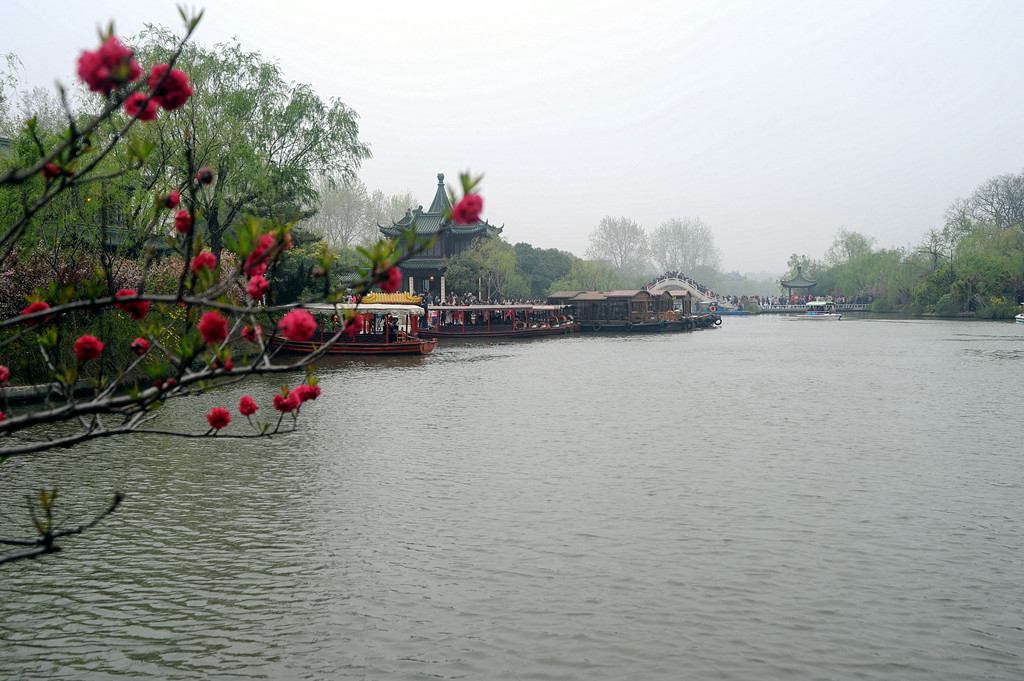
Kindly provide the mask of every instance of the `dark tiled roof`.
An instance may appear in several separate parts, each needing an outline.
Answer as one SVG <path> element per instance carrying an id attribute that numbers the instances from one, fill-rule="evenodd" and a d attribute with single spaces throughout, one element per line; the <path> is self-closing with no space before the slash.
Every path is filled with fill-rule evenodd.
<path id="1" fill-rule="evenodd" d="M 401 263 L 400 268 L 404 271 L 412 271 L 435 270 L 440 269 L 443 264 L 443 259 L 437 258 L 420 258 L 418 259 L 411 259 Z"/>
<path id="2" fill-rule="evenodd" d="M 485 233 L 493 235 L 501 234 L 503 227 L 497 227 L 485 221 L 478 221 L 469 225 L 462 225 L 456 224 L 446 219 L 447 214 L 452 208 L 444 184 L 444 174 L 438 173 L 438 186 L 429 209 L 424 211 L 422 206 L 408 210 L 404 217 L 388 226 L 378 225 L 379 230 L 383 235 L 393 238 L 398 236 L 414 222 L 417 234 L 426 235 L 436 234 L 446 231 L 456 235 L 472 235 Z"/>
<path id="3" fill-rule="evenodd" d="M 791 279 L 779 281 L 782 286 L 790 288 L 808 288 L 817 284 L 817 280 L 812 280 L 808 279 L 802 275 L 802 267 L 798 266 L 798 270 L 796 276 Z"/>

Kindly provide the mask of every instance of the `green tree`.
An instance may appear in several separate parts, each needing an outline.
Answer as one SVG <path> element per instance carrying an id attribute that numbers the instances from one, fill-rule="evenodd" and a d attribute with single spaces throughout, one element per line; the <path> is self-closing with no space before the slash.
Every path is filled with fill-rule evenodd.
<path id="1" fill-rule="evenodd" d="M 517 272 L 529 286 L 529 298 L 537 300 L 544 299 L 552 290 L 552 283 L 557 280 L 568 276 L 571 270 L 574 257 L 569 253 L 555 249 L 542 249 L 536 248 L 526 243 L 517 243 L 514 247 Z"/>
<path id="2" fill-rule="evenodd" d="M 876 243 L 876 238 L 848 230 L 844 227 L 839 230 L 831 246 L 825 255 L 825 263 L 829 266 L 835 266 L 852 259 L 872 253 Z"/>
<path id="3" fill-rule="evenodd" d="M 585 260 L 577 258 L 573 260 L 570 272 L 567 277 L 553 282 L 550 287 L 550 292 L 582 290 L 605 291 L 623 289 L 625 285 L 619 272 L 610 264 L 601 260 Z"/>
<path id="4" fill-rule="evenodd" d="M 486 300 L 499 299 L 519 299 L 527 297 L 529 293 L 528 285 L 516 271 L 516 254 L 512 246 L 498 237 L 482 237 L 473 241 L 467 249 L 458 255 L 448 258 L 445 264 L 445 276 L 453 291 L 477 292 Z"/>
<path id="5" fill-rule="evenodd" d="M 317 177 L 328 183 L 354 182 L 361 162 L 370 157 L 369 148 L 358 138 L 357 114 L 337 99 L 322 101 L 308 84 L 287 83 L 278 64 L 266 61 L 258 52 L 246 52 L 236 41 L 208 48 L 193 44 L 186 45 L 177 66 L 189 73 L 195 94 L 182 108 L 160 118 L 150 130 L 158 151 L 147 164 L 146 173 L 162 178 L 171 188 L 184 188 L 199 167 L 211 167 L 217 176 L 211 190 L 191 196 L 214 254 L 221 253 L 225 237 L 238 220 L 247 215 L 287 222 L 313 215 L 319 201 Z M 160 61 L 174 43 L 173 36 L 163 28 L 150 28 L 137 37 L 137 52 L 147 61 Z"/>

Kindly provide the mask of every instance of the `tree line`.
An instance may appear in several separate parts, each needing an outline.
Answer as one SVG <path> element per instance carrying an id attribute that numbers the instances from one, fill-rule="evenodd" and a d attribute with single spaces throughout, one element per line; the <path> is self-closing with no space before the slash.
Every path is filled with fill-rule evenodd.
<path id="1" fill-rule="evenodd" d="M 870 301 L 874 310 L 955 316 L 967 315 L 993 319 L 1011 318 L 1019 312 L 1024 293 L 1024 173 L 995 176 L 980 185 L 968 197 L 955 200 L 946 211 L 944 224 L 925 233 L 917 245 L 905 247 L 880 248 L 873 237 L 845 229 L 840 229 L 832 245 L 820 260 L 793 253 L 787 264 L 791 278 L 800 266 L 804 275 L 817 280 L 816 293 Z"/>

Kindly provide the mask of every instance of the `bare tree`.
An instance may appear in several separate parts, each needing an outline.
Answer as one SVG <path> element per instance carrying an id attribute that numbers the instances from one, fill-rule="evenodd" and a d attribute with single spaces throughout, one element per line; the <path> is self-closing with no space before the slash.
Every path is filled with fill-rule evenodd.
<path id="1" fill-rule="evenodd" d="M 319 178 L 315 184 L 320 196 L 316 214 L 303 221 L 301 225 L 320 236 L 332 246 L 338 248 L 365 245 L 375 242 L 380 236 L 378 225 L 390 225 L 403 216 L 408 209 L 415 206 L 415 200 L 410 192 L 393 195 L 389 195 L 380 190 L 368 191 L 364 183 L 358 180 L 345 184 L 338 184 L 327 178 Z"/>
<path id="2" fill-rule="evenodd" d="M 357 180 L 348 184 L 337 184 L 330 179 L 321 177 L 314 183 L 320 196 L 316 214 L 300 223 L 301 227 L 308 229 L 327 241 L 330 246 L 337 248 L 362 244 L 369 240 L 373 231 L 368 214 L 368 197 L 365 185 Z"/>
<path id="3" fill-rule="evenodd" d="M 661 272 L 678 271 L 691 275 L 700 268 L 706 268 L 716 272 L 721 269 L 722 253 L 716 248 L 712 231 L 698 216 L 697 218 L 673 218 L 666 221 L 651 234 L 650 241 L 652 257 Z"/>
<path id="4" fill-rule="evenodd" d="M 1012 228 L 1024 231 L 1024 173 L 1001 175 L 988 180 L 977 188 L 968 200 L 971 215 L 976 221 L 988 223 L 1003 229 Z"/>
<path id="5" fill-rule="evenodd" d="M 606 261 L 620 271 L 628 273 L 638 273 L 648 268 L 650 259 L 650 250 L 646 233 L 638 223 L 625 217 L 613 218 L 606 215 L 589 237 L 589 245 L 586 252 L 587 258 Z"/>
<path id="6" fill-rule="evenodd" d="M 407 191 L 398 194 L 390 195 L 380 190 L 375 190 L 368 196 L 368 216 L 373 229 L 373 241 L 381 236 L 377 230 L 377 225 L 387 226 L 402 218 L 407 211 L 417 206 L 417 201 L 411 192 Z"/>

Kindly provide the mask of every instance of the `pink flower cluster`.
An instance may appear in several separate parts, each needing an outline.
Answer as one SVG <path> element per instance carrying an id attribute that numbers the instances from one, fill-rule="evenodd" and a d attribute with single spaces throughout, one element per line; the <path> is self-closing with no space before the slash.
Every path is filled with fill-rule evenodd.
<path id="1" fill-rule="evenodd" d="M 466 225 L 472 224 L 478 221 L 483 205 L 483 200 L 481 196 L 477 194 L 469 193 L 464 196 L 462 200 L 457 203 L 452 210 L 452 218 L 457 224 Z"/>
<path id="2" fill-rule="evenodd" d="M 191 264 L 191 271 L 197 275 L 204 271 L 213 271 L 217 266 L 217 258 L 213 253 L 205 251 L 195 256 Z"/>
<path id="3" fill-rule="evenodd" d="M 273 399 L 273 405 L 275 410 L 285 413 L 290 413 L 298 409 L 302 403 L 316 399 L 320 396 L 321 392 L 319 385 L 301 384 L 294 390 L 289 392 L 285 387 L 284 393 L 275 395 Z"/>
<path id="4" fill-rule="evenodd" d="M 379 278 L 378 283 L 382 291 L 386 293 L 392 293 L 397 291 L 401 286 L 402 277 L 401 270 L 396 266 L 392 266 L 383 272 Z"/>
<path id="5" fill-rule="evenodd" d="M 78 61 L 78 75 L 91 91 L 109 96 L 113 90 L 123 84 L 136 81 L 143 73 L 130 50 L 120 43 L 117 37 L 112 35 L 106 38 L 97 51 L 83 51 Z M 156 119 L 158 106 L 170 111 L 180 108 L 194 93 L 185 73 L 166 64 L 157 64 L 152 67 L 146 80 L 150 95 L 138 91 L 131 93 L 124 101 L 125 113 L 144 121 Z"/>
<path id="6" fill-rule="evenodd" d="M 78 338 L 74 344 L 74 351 L 77 359 L 81 362 L 99 358 L 104 348 L 104 343 L 94 336 L 86 334 Z"/>
<path id="7" fill-rule="evenodd" d="M 144 318 L 148 313 L 151 306 L 151 302 L 147 300 L 117 301 L 117 299 L 138 296 L 137 290 L 131 289 L 122 289 L 115 294 L 115 308 L 129 313 L 133 320 L 139 320 Z"/>
<path id="8" fill-rule="evenodd" d="M 230 412 L 226 409 L 222 407 L 214 407 L 206 416 L 208 422 L 211 428 L 215 430 L 219 430 L 227 426 L 231 420 Z"/>
<path id="9" fill-rule="evenodd" d="M 248 276 L 256 276 L 265 274 L 268 264 L 275 256 L 291 247 L 291 236 L 287 233 L 280 242 L 275 233 L 263 234 L 256 246 L 245 260 L 243 268 Z"/>
<path id="10" fill-rule="evenodd" d="M 203 340 L 210 345 L 218 345 L 228 338 L 228 321 L 217 311 L 209 311 L 203 314 L 198 325 L 198 329 Z"/>
<path id="11" fill-rule="evenodd" d="M 166 64 L 158 64 L 153 66 L 147 79 L 147 84 L 150 89 L 151 97 L 163 108 L 167 110 L 175 110 L 181 107 L 193 93 L 193 89 L 189 84 L 187 74 L 177 69 L 172 69 Z"/>
<path id="12" fill-rule="evenodd" d="M 129 49 L 123 46 L 115 36 L 110 35 L 97 51 L 84 51 L 78 61 L 78 74 L 82 81 L 86 83 L 91 91 L 109 95 L 118 85 L 139 79 L 142 72 Z"/>
<path id="13" fill-rule="evenodd" d="M 22 315 L 28 315 L 50 309 L 50 306 L 45 302 L 41 301 L 37 301 L 32 303 L 22 310 Z M 40 321 L 36 319 L 26 322 L 27 326 L 33 327 L 42 322 L 48 321 L 51 317 L 47 316 Z"/>
<path id="14" fill-rule="evenodd" d="M 287 339 L 301 341 L 309 340 L 317 329 L 317 323 L 312 314 L 305 310 L 297 309 L 286 313 L 278 324 L 278 328 L 281 334 Z"/>
<path id="15" fill-rule="evenodd" d="M 187 210 L 181 209 L 176 213 L 174 222 L 176 231 L 180 234 L 184 235 L 188 234 L 192 226 L 192 220 L 191 216 Z"/>

